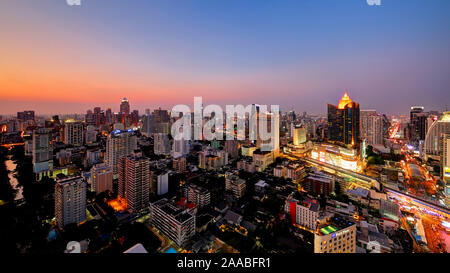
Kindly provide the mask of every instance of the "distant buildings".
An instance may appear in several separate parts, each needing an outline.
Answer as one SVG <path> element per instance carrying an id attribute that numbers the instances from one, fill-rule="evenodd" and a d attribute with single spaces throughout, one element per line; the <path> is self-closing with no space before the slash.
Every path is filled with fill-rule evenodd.
<path id="1" fill-rule="evenodd" d="M 79 177 L 64 177 L 56 179 L 55 190 L 55 213 L 56 221 L 59 227 L 63 227 L 68 224 L 78 224 L 86 220 L 86 182 L 82 177 L 78 176 Z"/>
<path id="2" fill-rule="evenodd" d="M 26 121 L 33 120 L 34 122 L 35 116 L 35 112 L 31 110 L 29 111 L 17 112 L 17 119 L 21 121 Z"/>
<path id="3" fill-rule="evenodd" d="M 337 106 L 332 105 L 328 103 L 328 141 L 346 145 L 357 146 L 360 140 L 360 116 L 359 103 L 353 102 L 347 94 L 346 91 L 344 95 Z"/>
<path id="4" fill-rule="evenodd" d="M 170 238 L 177 246 L 181 247 L 185 246 L 188 241 L 195 233 L 195 213 L 190 209 L 175 203 L 164 198 L 151 204 L 150 211 L 150 220 L 152 225 L 153 225 L 166 236 Z"/>
<path id="5" fill-rule="evenodd" d="M 203 151 L 198 153 L 199 155 L 199 163 L 198 167 L 203 169 L 212 170 L 217 170 L 222 167 L 228 164 L 228 155 L 225 151 L 221 150 L 206 150 L 208 151 Z"/>

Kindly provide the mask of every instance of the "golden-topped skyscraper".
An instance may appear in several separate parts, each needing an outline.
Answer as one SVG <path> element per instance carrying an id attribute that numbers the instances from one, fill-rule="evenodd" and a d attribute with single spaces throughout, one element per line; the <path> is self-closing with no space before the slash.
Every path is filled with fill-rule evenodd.
<path id="1" fill-rule="evenodd" d="M 328 103 L 328 141 L 330 142 L 347 146 L 352 145 L 350 146 L 354 147 L 358 146 L 360 141 L 360 112 L 359 103 L 353 102 L 346 92 L 342 98 L 337 106 Z"/>

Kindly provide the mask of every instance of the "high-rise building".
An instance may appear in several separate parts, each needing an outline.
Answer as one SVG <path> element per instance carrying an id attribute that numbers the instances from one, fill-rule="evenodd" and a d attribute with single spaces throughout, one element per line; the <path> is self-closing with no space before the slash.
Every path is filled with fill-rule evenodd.
<path id="1" fill-rule="evenodd" d="M 155 134 L 154 135 L 154 153 L 157 155 L 169 155 L 170 153 L 170 143 L 167 134 L 161 133 L 157 133 Z"/>
<path id="2" fill-rule="evenodd" d="M 35 173 L 39 173 L 45 171 L 51 170 L 53 166 L 53 151 L 51 130 L 46 128 L 41 128 L 33 131 L 32 143 L 33 141 L 32 148 L 32 154 L 33 170 Z"/>
<path id="3" fill-rule="evenodd" d="M 167 193 L 168 191 L 168 172 L 160 172 L 156 177 L 157 191 L 157 195 L 163 195 Z"/>
<path id="4" fill-rule="evenodd" d="M 105 162 L 112 168 L 113 172 L 113 177 L 114 179 L 118 178 L 119 171 L 118 170 L 120 157 L 130 155 L 137 147 L 137 138 L 134 132 L 116 130 L 111 133 L 108 137 L 106 145 L 106 149 Z"/>
<path id="5" fill-rule="evenodd" d="M 428 113 L 423 112 L 425 111 L 423 106 L 412 106 L 410 112 L 410 139 L 413 141 L 417 141 L 424 140 L 426 136 L 427 127 L 427 123 Z"/>
<path id="6" fill-rule="evenodd" d="M 113 187 L 113 173 L 111 167 L 104 163 L 100 164 L 98 164 L 93 166 L 91 169 L 91 179 L 92 183 L 91 186 L 92 190 L 98 194 L 107 190 L 112 191 Z"/>
<path id="7" fill-rule="evenodd" d="M 149 206 L 150 182 L 150 160 L 142 155 L 141 151 L 134 151 L 131 155 L 120 157 L 119 172 L 119 182 L 118 189 L 119 195 L 125 198 L 129 209 L 134 212 L 145 208 Z"/>
<path id="8" fill-rule="evenodd" d="M 64 135 L 64 142 L 66 145 L 81 146 L 83 145 L 84 135 L 84 131 L 83 124 L 84 123 L 71 120 L 69 120 L 65 122 Z"/>
<path id="9" fill-rule="evenodd" d="M 150 223 L 154 226 L 162 233 L 173 241 L 177 246 L 182 247 L 186 245 L 190 238 L 195 235 L 195 213 L 187 208 L 177 204 L 164 198 L 151 204 L 150 215 Z"/>
<path id="10" fill-rule="evenodd" d="M 443 134 L 450 134 L 450 112 L 444 112 L 442 116 L 431 125 L 426 135 L 424 146 L 425 160 L 428 160 L 429 158 L 440 161 L 441 160 L 442 148 L 443 148 L 442 139 Z"/>
<path id="11" fill-rule="evenodd" d="M 63 227 L 68 224 L 78 224 L 86 220 L 86 184 L 85 180 L 80 176 L 75 177 L 64 177 L 56 179 L 55 190 L 55 213 L 56 221 L 59 227 Z"/>
<path id="12" fill-rule="evenodd" d="M 301 144 L 307 143 L 306 142 L 306 128 L 297 125 L 293 127 L 293 145 L 298 146 Z"/>
<path id="13" fill-rule="evenodd" d="M 373 145 L 383 145 L 383 117 L 377 114 L 376 110 L 361 110 L 360 113 L 361 138 L 362 139 L 366 139 L 368 144 Z"/>
<path id="14" fill-rule="evenodd" d="M 346 145 L 358 146 L 360 139 L 360 115 L 359 104 L 352 101 L 346 91 L 344 95 L 337 106 L 328 104 L 328 141 Z"/>
<path id="15" fill-rule="evenodd" d="M 127 98 L 123 98 L 122 102 L 121 100 L 120 109 L 120 114 L 125 115 L 129 115 L 130 113 L 130 106 L 129 102 Z"/>
<path id="16" fill-rule="evenodd" d="M 446 195 L 450 194 L 449 189 L 450 191 L 450 133 L 444 133 L 442 136 L 442 140 L 441 140 L 443 148 L 442 147 L 441 164 L 441 176 L 443 180 L 446 184 L 446 190 L 445 188 Z"/>
<path id="17" fill-rule="evenodd" d="M 173 143 L 172 152 L 172 156 L 173 158 L 177 158 L 182 157 L 189 154 L 190 150 L 190 147 L 189 140 L 186 140 L 182 139 L 180 140 L 174 140 Z"/>

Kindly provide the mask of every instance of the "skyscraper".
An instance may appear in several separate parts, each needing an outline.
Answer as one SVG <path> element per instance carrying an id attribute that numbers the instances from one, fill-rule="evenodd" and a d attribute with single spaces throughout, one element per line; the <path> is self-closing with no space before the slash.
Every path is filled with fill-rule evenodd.
<path id="1" fill-rule="evenodd" d="M 142 155 L 141 151 L 135 151 L 130 155 L 121 157 L 119 167 L 119 195 L 125 198 L 129 209 L 134 212 L 140 210 L 149 206 L 150 180 L 150 160 Z"/>
<path id="2" fill-rule="evenodd" d="M 427 133 L 425 139 L 424 146 L 425 160 L 428 160 L 429 158 L 440 161 L 441 160 L 442 148 L 443 148 L 442 139 L 443 134 L 450 134 L 450 112 L 444 112 L 442 116 L 432 124 Z"/>
<path id="3" fill-rule="evenodd" d="M 33 131 L 32 143 L 33 142 L 32 148 L 33 168 L 33 172 L 37 173 L 50 170 L 53 166 L 53 147 L 51 141 L 52 141 L 51 130 L 45 128 L 41 128 Z"/>
<path id="4" fill-rule="evenodd" d="M 346 145 L 357 146 L 359 145 L 360 133 L 360 115 L 359 104 L 352 101 L 346 91 L 344 95 L 339 102 L 338 106 L 328 104 L 328 141 Z"/>
<path id="5" fill-rule="evenodd" d="M 105 162 L 111 167 L 113 171 L 114 179 L 118 178 L 118 169 L 119 161 L 120 157 L 130 155 L 137 147 L 137 138 L 134 132 L 122 131 L 118 130 L 111 133 L 108 137 L 106 145 L 106 149 Z"/>
<path id="6" fill-rule="evenodd" d="M 82 146 L 83 145 L 84 135 L 84 131 L 83 124 L 84 123 L 71 120 L 69 120 L 65 122 L 64 135 L 64 143 L 68 145 L 78 146 Z"/>
<path id="7" fill-rule="evenodd" d="M 62 227 L 68 224 L 78 224 L 86 220 L 86 181 L 80 176 L 75 177 L 64 177 L 57 179 L 55 186 L 55 213 L 56 221 L 59 227 Z"/>
<path id="8" fill-rule="evenodd" d="M 107 190 L 113 191 L 112 190 L 113 178 L 113 174 L 112 170 L 107 164 L 103 163 L 104 164 L 99 164 L 95 165 L 91 168 L 91 172 L 92 190 L 98 194 Z"/>
<path id="9" fill-rule="evenodd" d="M 360 110 L 361 139 L 366 139 L 368 144 L 375 145 L 379 145 L 383 144 L 383 117 L 377 114 L 376 110 Z"/>
<path id="10" fill-rule="evenodd" d="M 130 113 L 130 105 L 128 100 L 126 99 L 128 98 L 123 98 L 122 102 L 121 100 L 120 109 L 120 114 L 125 115 L 129 115 Z"/>

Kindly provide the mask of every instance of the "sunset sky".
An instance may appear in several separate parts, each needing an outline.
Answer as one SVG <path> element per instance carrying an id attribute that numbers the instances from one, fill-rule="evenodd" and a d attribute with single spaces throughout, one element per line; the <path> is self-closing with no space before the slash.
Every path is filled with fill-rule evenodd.
<path id="1" fill-rule="evenodd" d="M 369 6 L 364 0 L 83 0 L 80 7 L 68 6 L 65 0 L 0 0 L 0 115 L 31 109 L 41 114 L 83 113 L 94 106 L 110 107 L 117 112 L 122 98 L 127 96 L 133 109 L 155 108 L 159 106 L 169 109 L 176 104 L 193 104 L 193 96 L 203 96 L 204 104 L 279 104 L 284 111 L 291 110 L 320 114 L 326 112 L 326 103 L 336 104 L 347 88 L 351 98 L 361 104 L 361 109 L 375 109 L 386 114 L 407 113 L 411 105 L 423 105 L 428 110 L 445 110 L 446 105 L 450 106 L 450 0 L 382 0 L 382 7 Z"/>

